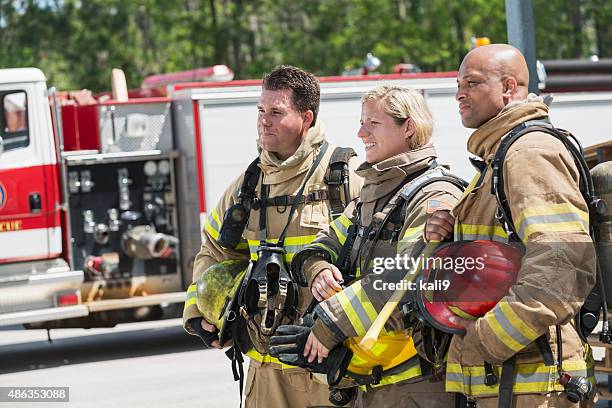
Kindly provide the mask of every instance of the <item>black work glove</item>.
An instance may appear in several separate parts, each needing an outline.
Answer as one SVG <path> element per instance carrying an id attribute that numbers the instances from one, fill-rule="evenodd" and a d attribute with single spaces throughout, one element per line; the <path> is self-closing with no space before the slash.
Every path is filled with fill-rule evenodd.
<path id="1" fill-rule="evenodd" d="M 311 331 L 311 327 L 314 323 L 310 314 L 304 317 L 302 325 L 283 325 L 279 326 L 270 340 L 270 348 L 269 353 L 284 363 L 305 368 L 312 372 L 319 373 L 326 373 L 325 366 L 325 360 L 319 364 L 316 359 L 311 364 L 303 354 L 306 342 Z"/>
<path id="2" fill-rule="evenodd" d="M 315 359 L 313 362 L 308 362 L 308 357 L 303 355 L 306 342 L 311 331 L 311 327 L 314 322 L 310 314 L 304 317 L 303 325 L 283 325 L 278 327 L 274 336 L 271 337 L 269 353 L 281 361 L 286 364 L 302 367 L 309 371 L 314 373 L 327 374 L 328 384 L 332 386 L 338 384 L 345 374 L 352 355 L 352 351 L 341 345 L 335 347 L 330 351 L 329 356 L 320 363 Z"/>
<path id="3" fill-rule="evenodd" d="M 201 323 L 203 319 L 201 316 L 197 318 L 188 319 L 187 323 L 191 329 L 204 343 L 207 348 L 213 348 L 212 344 L 215 340 L 219 341 L 218 333 L 218 329 L 214 332 L 208 332 L 202 328 Z"/>

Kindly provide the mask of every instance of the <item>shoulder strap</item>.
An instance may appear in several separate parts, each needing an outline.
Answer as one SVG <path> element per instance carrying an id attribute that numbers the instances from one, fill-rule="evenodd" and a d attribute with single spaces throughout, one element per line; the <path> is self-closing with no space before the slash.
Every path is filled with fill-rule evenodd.
<path id="1" fill-rule="evenodd" d="M 496 198 L 498 205 L 496 217 L 498 218 L 508 235 L 510 240 L 516 242 L 521 242 L 520 238 L 513 223 L 512 215 L 504 189 L 503 165 L 507 152 L 512 144 L 521 137 L 528 133 L 537 131 L 547 133 L 561 141 L 568 150 L 572 156 L 576 165 L 580 175 L 579 188 L 589 208 L 589 213 L 597 205 L 594 193 L 593 182 L 589 170 L 582 153 L 582 148 L 578 140 L 570 133 L 562 129 L 556 128 L 547 120 L 534 120 L 522 123 L 510 131 L 502 140 L 495 154 L 492 164 L 492 179 L 491 192 Z"/>
<path id="2" fill-rule="evenodd" d="M 237 193 L 237 202 L 228 208 L 223 216 L 223 221 L 219 231 L 219 235 L 217 240 L 222 247 L 234 249 L 239 243 L 249 218 L 250 212 L 254 202 L 255 189 L 262 170 L 259 167 L 259 157 L 257 157 L 247 168 L 244 174 L 242 184 Z"/>
<path id="3" fill-rule="evenodd" d="M 250 163 L 245 172 L 243 182 L 237 196 L 238 200 L 243 203 L 248 202 L 250 203 L 253 199 L 255 194 L 255 189 L 261 173 L 261 169 L 258 165 L 260 161 L 259 156 Z"/>
<path id="4" fill-rule="evenodd" d="M 547 121 L 527 121 L 514 128 L 502 141 L 494 157 L 492 166 L 493 170 L 491 192 L 496 198 L 498 204 L 496 218 L 500 221 L 510 240 L 523 245 L 513 222 L 512 215 L 504 189 L 503 168 L 504 159 L 510 146 L 521 137 L 528 133 L 535 131 L 547 133 L 561 141 L 571 154 L 579 173 L 579 189 L 588 206 L 589 216 L 589 231 L 592 238 L 596 240 L 594 232 L 594 222 L 602 212 L 602 200 L 595 196 L 592 178 L 588 166 L 585 161 L 580 143 L 571 133 L 553 126 Z M 579 335 L 587 342 L 587 337 L 593 330 L 598 319 L 596 318 L 592 324 L 582 318 L 590 314 L 598 316 L 601 308 L 603 312 L 603 328 L 599 338 L 604 339 L 609 333 L 609 327 L 607 319 L 606 290 L 599 260 L 596 260 L 596 283 L 576 317 L 576 324 Z"/>
<path id="5" fill-rule="evenodd" d="M 447 171 L 441 166 L 437 166 L 419 177 L 412 182 L 406 185 L 405 188 L 400 191 L 400 195 L 404 201 L 409 203 L 415 196 L 418 192 L 428 185 L 440 181 L 444 181 L 452 184 L 458 187 L 462 192 L 467 187 L 468 183 L 461 178 Z"/>
<path id="6" fill-rule="evenodd" d="M 351 148 L 336 147 L 332 153 L 326 174 L 324 180 L 328 187 L 332 219 L 335 219 L 341 215 L 345 207 L 351 200 L 349 189 L 349 168 L 348 164 L 351 157 L 356 156 L 355 151 Z M 344 188 L 344 204 L 341 199 L 340 188 L 342 184 Z"/>
<path id="7" fill-rule="evenodd" d="M 456 185 L 462 192 L 468 184 L 464 180 L 446 171 L 434 161 L 428 170 L 419 174 L 402 187 L 389 201 L 381 211 L 385 216 L 384 220 L 377 226 L 376 234 L 370 233 L 374 240 L 386 240 L 390 238 L 382 236 L 384 233 L 386 225 L 393 217 L 396 217 L 399 212 L 403 213 L 406 208 L 406 205 L 412 201 L 416 194 L 429 184 L 440 181 L 445 181 Z M 398 237 L 399 229 L 392 233 L 390 239 L 393 240 Z M 400 214 L 402 221 L 404 217 Z"/>
<path id="8" fill-rule="evenodd" d="M 468 184 L 466 181 L 446 171 L 443 167 L 438 165 L 436 161 L 432 161 L 432 166 L 408 181 L 389 201 L 385 206 L 382 211 L 386 216 L 381 223 L 376 226 L 376 231 L 374 234 L 370 233 L 373 237 L 372 241 L 378 241 L 383 230 L 386 224 L 389 220 L 393 212 L 402 206 L 411 202 L 418 192 L 428 185 L 440 181 L 448 182 L 455 185 L 463 192 Z M 364 265 L 368 265 L 374 249 L 374 245 L 371 245 L 365 260 Z"/>

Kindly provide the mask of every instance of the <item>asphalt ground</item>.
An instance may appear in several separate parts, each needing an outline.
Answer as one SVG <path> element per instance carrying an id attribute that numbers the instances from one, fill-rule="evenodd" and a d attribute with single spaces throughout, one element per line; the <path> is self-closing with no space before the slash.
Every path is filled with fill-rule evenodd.
<path id="1" fill-rule="evenodd" d="M 152 322 L 123 324 L 111 329 L 63 329 L 51 330 L 52 343 L 48 343 L 46 330 L 24 330 L 18 327 L 11 327 L 0 329 L 0 387 L 35 387 L 46 386 L 69 387 L 69 402 L 0 402 L 0 407 L 100 407 L 145 407 L 149 408 L 166 407 L 239 407 L 238 383 L 234 383 L 229 360 L 221 351 L 204 349 L 200 340 L 184 333 L 179 319 Z"/>

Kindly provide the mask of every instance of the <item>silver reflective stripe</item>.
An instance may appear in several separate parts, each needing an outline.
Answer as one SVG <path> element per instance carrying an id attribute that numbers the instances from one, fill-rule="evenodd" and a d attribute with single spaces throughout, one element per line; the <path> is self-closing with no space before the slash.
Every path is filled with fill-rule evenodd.
<path id="1" fill-rule="evenodd" d="M 557 377 L 557 373 L 551 367 L 551 371 L 547 373 L 538 372 L 523 374 L 525 373 L 516 373 L 514 380 L 514 384 L 543 383 L 552 383 L 556 381 Z M 447 381 L 463 383 L 466 386 L 468 386 L 468 381 L 470 386 L 485 386 L 485 375 L 473 375 L 469 377 L 465 377 L 461 374 L 455 373 L 447 373 L 446 377 Z M 491 386 L 492 389 L 498 385 L 496 384 Z M 496 372 L 499 378 L 500 373 Z M 584 370 L 582 370 L 582 375 L 584 375 Z"/>
<path id="2" fill-rule="evenodd" d="M 344 290 L 347 297 L 348 298 L 353 309 L 359 318 L 365 330 L 368 330 L 372 323 L 361 303 L 359 297 L 356 293 L 353 286 L 350 286 Z"/>
<path id="3" fill-rule="evenodd" d="M 342 242 L 345 241 L 348 234 L 348 227 L 345 227 L 341 220 L 344 216 L 341 216 L 334 221 L 331 226 L 335 231 L 338 236 L 338 237 Z"/>
<path id="4" fill-rule="evenodd" d="M 208 218 L 208 222 L 211 227 L 216 231 L 219 232 L 220 230 L 220 226 L 218 222 L 214 219 L 213 215 L 216 214 L 216 208 Z"/>
<path id="5" fill-rule="evenodd" d="M 446 375 L 446 381 L 449 382 L 455 382 L 462 383 L 466 386 L 467 386 L 467 382 L 465 381 L 470 377 L 464 377 L 463 374 L 455 373 L 451 373 L 447 372 Z"/>
<path id="6" fill-rule="evenodd" d="M 511 337 L 518 343 L 524 346 L 528 345 L 533 341 L 527 338 L 514 327 L 503 313 L 500 307 L 495 307 L 493 310 L 493 314 L 496 319 L 502 327 L 507 334 Z"/>
<path id="7" fill-rule="evenodd" d="M 435 168 L 427 171 L 423 174 L 410 182 L 404 186 L 404 187 L 399 194 L 405 198 L 409 198 L 412 193 L 424 183 L 429 180 L 433 178 L 445 176 L 446 174 L 440 166 Z"/>
<path id="8" fill-rule="evenodd" d="M 577 213 L 573 212 L 561 214 L 541 215 L 536 215 L 525 218 L 522 222 L 518 233 L 520 237 L 524 237 L 524 234 L 527 227 L 534 224 L 547 224 L 564 222 L 568 222 L 579 221 L 584 227 L 587 232 L 589 229 L 589 224 L 582 219 Z"/>
<path id="9" fill-rule="evenodd" d="M 596 367 L 592 366 L 586 369 L 586 370 L 582 369 L 574 370 L 565 370 L 567 373 L 574 377 L 583 376 L 588 378 L 589 377 L 593 377 L 595 374 L 595 368 Z"/>
<path id="10" fill-rule="evenodd" d="M 495 242 L 507 243 L 509 242 L 508 238 L 501 237 L 496 235 L 492 235 L 470 234 L 463 234 L 459 232 L 455 239 L 456 241 L 463 240 L 469 241 L 482 240 L 497 241 Z"/>
<path id="11" fill-rule="evenodd" d="M 309 248 L 318 248 L 328 253 L 330 256 L 333 262 L 335 262 L 338 258 L 338 254 L 330 248 L 324 244 L 322 243 L 316 242 L 308 245 Z"/>

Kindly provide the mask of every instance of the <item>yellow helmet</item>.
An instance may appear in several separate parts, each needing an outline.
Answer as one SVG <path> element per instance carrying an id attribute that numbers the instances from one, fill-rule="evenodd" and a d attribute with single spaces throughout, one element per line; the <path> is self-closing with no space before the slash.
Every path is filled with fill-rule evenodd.
<path id="1" fill-rule="evenodd" d="M 206 321 L 214 325 L 221 331 L 225 320 L 225 311 L 236 290 L 242 281 L 248 266 L 248 261 L 242 260 L 227 260 L 213 265 L 206 269 L 197 282 L 196 300 L 198 309 Z"/>
<path id="2" fill-rule="evenodd" d="M 360 345 L 361 337 L 354 337 L 346 340 L 345 345 L 353 352 L 353 356 L 349 365 L 347 371 L 359 375 L 371 375 L 375 366 L 382 366 L 383 371 L 390 369 L 408 360 L 417 354 L 412 338 L 407 330 L 399 332 L 381 333 L 375 345 L 372 350 L 367 350 Z"/>

